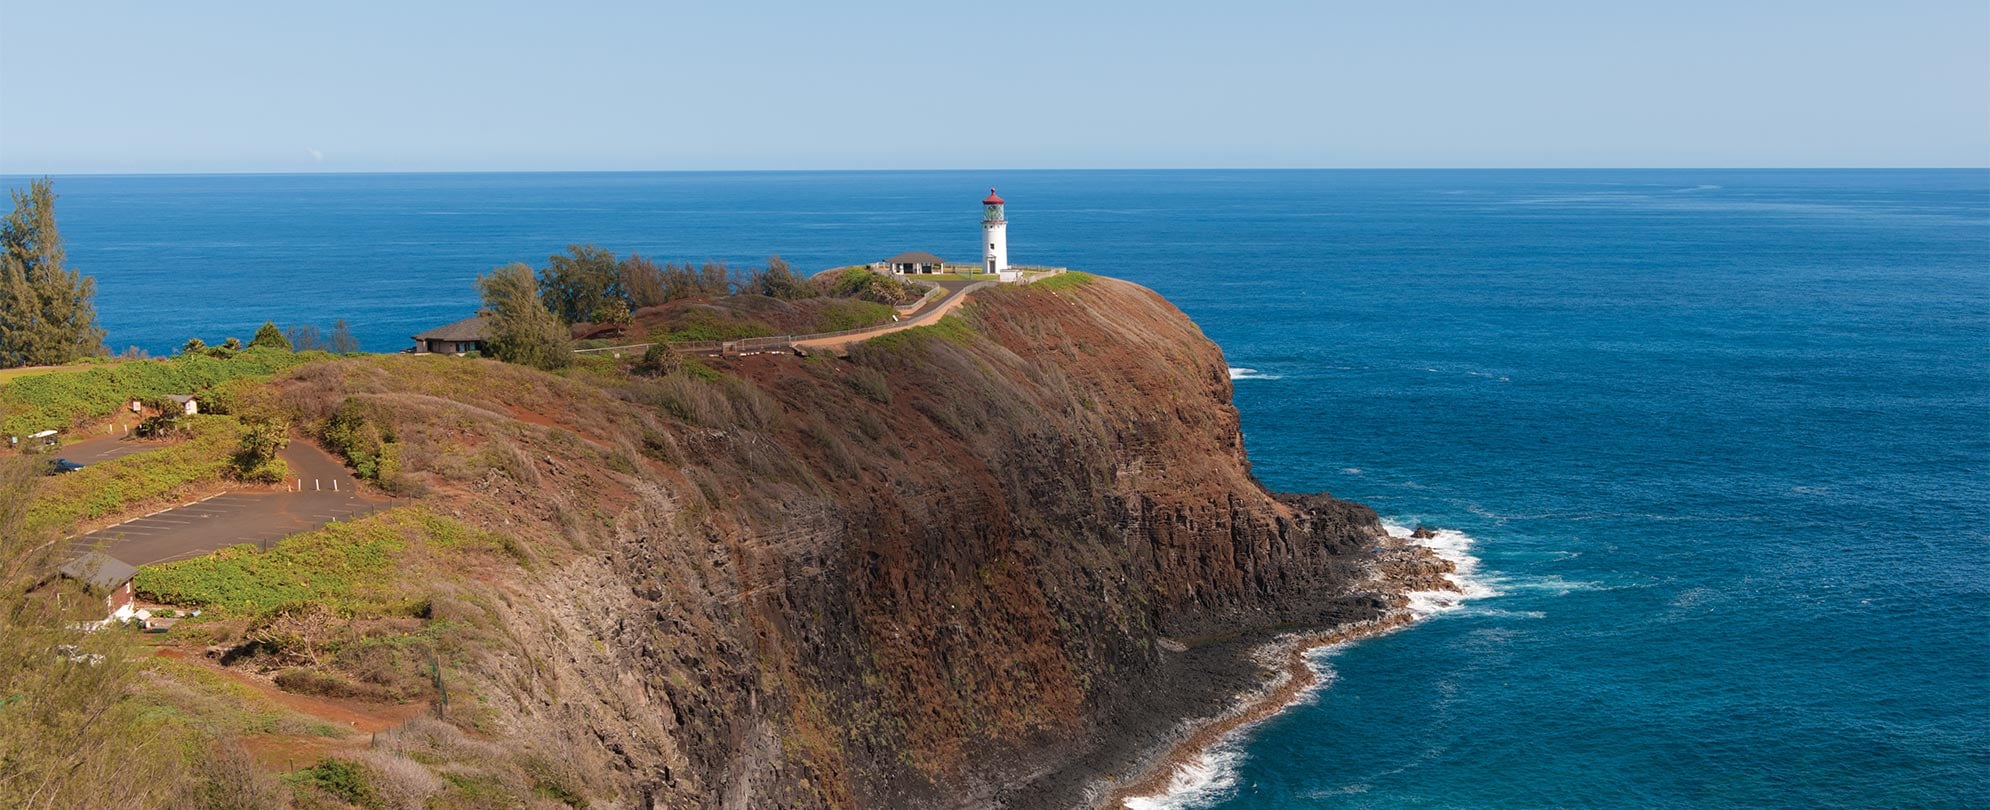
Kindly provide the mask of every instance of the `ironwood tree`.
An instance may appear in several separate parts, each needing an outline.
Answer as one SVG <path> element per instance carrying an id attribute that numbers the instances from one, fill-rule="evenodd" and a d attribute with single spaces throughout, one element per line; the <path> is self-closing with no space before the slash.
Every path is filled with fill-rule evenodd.
<path id="1" fill-rule="evenodd" d="M 539 271 L 539 286 L 546 308 L 568 323 L 594 322 L 608 300 L 624 298 L 620 272 L 615 253 L 592 245 L 570 245 L 567 254 L 550 256 L 547 266 Z"/>
<path id="2" fill-rule="evenodd" d="M 489 316 L 490 328 L 486 348 L 490 354 L 504 361 L 548 369 L 565 367 L 572 361 L 566 328 L 541 300 L 532 269 L 521 262 L 495 269 L 491 274 L 479 277 L 476 283 Z"/>
<path id="3" fill-rule="evenodd" d="M 103 354 L 104 330 L 98 327 L 93 305 L 94 281 L 67 266 L 64 244 L 55 221 L 53 184 L 46 178 L 32 182 L 27 191 L 10 190 L 15 209 L 0 222 L 0 367 L 63 364 L 85 356 Z"/>

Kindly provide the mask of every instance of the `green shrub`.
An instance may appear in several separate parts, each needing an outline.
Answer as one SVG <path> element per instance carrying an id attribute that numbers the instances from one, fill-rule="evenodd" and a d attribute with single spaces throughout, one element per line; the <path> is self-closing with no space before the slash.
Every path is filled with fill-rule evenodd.
<path id="1" fill-rule="evenodd" d="M 830 294 L 838 297 L 857 299 L 885 305 L 897 305 L 911 302 L 924 294 L 924 290 L 892 275 L 875 272 L 865 267 L 850 267 L 842 270 L 831 276 L 828 285 Z"/>
<path id="2" fill-rule="evenodd" d="M 354 397 L 347 397 L 318 432 L 327 449 L 342 456 L 350 463 L 358 477 L 379 482 L 390 480 L 398 471 L 399 447 L 392 425 L 383 409 L 367 401 Z"/>
<path id="3" fill-rule="evenodd" d="M 345 802 L 369 808 L 381 807 L 382 803 L 377 792 L 371 783 L 369 773 L 365 766 L 353 761 L 335 758 L 328 758 L 315 765 L 289 774 L 284 778 L 293 785 L 321 790 Z"/>
<path id="4" fill-rule="evenodd" d="M 289 339 L 269 320 L 257 330 L 249 344 L 249 348 L 267 348 L 285 351 L 292 351 L 293 347 Z"/>
<path id="5" fill-rule="evenodd" d="M 684 366 L 684 358 L 666 344 L 660 342 L 649 346 L 635 370 L 639 373 L 651 376 L 663 376 L 674 373 Z"/>
<path id="6" fill-rule="evenodd" d="M 263 413 L 244 419 L 244 427 L 233 461 L 235 475 L 241 480 L 262 483 L 275 483 L 286 479 L 288 471 L 287 465 L 279 456 L 280 451 L 289 443 L 289 422 L 269 413 Z"/>

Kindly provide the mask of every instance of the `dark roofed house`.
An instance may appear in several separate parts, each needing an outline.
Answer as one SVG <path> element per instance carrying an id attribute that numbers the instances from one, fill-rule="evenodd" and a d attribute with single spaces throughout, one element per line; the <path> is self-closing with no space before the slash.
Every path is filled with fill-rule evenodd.
<path id="1" fill-rule="evenodd" d="M 112 618 L 123 618 L 130 615 L 135 598 L 132 581 L 137 572 L 133 566 L 104 554 L 94 551 L 83 554 L 60 567 L 59 572 L 62 576 L 83 584 L 93 593 L 105 594 L 107 615 Z"/>
<path id="2" fill-rule="evenodd" d="M 917 251 L 913 251 L 899 254 L 884 261 L 891 272 L 899 274 L 931 274 L 944 272 L 944 260 L 930 253 Z"/>
<path id="3" fill-rule="evenodd" d="M 458 355 L 483 351 L 483 344 L 489 339 L 489 325 L 486 316 L 480 315 L 414 335 L 415 346 L 413 352 L 417 354 L 430 353 Z"/>

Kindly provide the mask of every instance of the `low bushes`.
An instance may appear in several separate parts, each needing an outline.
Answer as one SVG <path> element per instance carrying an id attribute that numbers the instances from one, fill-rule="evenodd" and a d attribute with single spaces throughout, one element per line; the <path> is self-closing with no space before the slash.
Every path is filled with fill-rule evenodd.
<path id="1" fill-rule="evenodd" d="M 828 293 L 838 297 L 860 299 L 864 301 L 893 306 L 910 302 L 923 295 L 923 290 L 897 277 L 872 271 L 865 267 L 850 267 L 837 272 L 827 280 Z"/>
<path id="2" fill-rule="evenodd" d="M 376 808 L 384 806 L 374 787 L 367 768 L 355 761 L 336 758 L 327 758 L 317 764 L 286 775 L 285 780 L 296 788 L 321 791 L 346 803 L 368 808 Z"/>
<path id="3" fill-rule="evenodd" d="M 203 608 L 222 614 L 263 616 L 303 604 L 319 605 L 345 615 L 417 615 L 427 609 L 420 583 L 403 576 L 421 557 L 465 549 L 503 552 L 504 540 L 417 507 L 402 507 L 348 522 L 336 522 L 316 530 L 286 538 L 265 553 L 247 545 L 226 548 L 200 558 L 141 567 L 136 580 L 136 590 L 147 598 L 174 605 Z"/>
<path id="4" fill-rule="evenodd" d="M 83 419 L 107 415 L 132 399 L 153 400 L 171 394 L 206 392 L 229 380 L 245 377 L 268 377 L 276 372 L 331 355 L 321 352 L 294 353 L 268 348 L 253 348 L 224 359 L 201 354 L 187 354 L 168 359 L 123 362 L 78 372 L 57 372 L 19 377 L 0 387 L 0 433 L 23 436 L 40 430 L 65 428 Z"/>
<path id="5" fill-rule="evenodd" d="M 383 408 L 365 400 L 350 397 L 345 399 L 327 420 L 319 433 L 327 449 L 344 457 L 352 466 L 357 477 L 378 482 L 390 482 L 398 471 L 399 447 L 392 424 Z"/>

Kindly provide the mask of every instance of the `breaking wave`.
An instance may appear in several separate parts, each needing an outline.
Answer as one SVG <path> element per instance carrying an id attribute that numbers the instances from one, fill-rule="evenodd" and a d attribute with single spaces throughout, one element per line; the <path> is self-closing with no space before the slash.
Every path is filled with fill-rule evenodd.
<path id="1" fill-rule="evenodd" d="M 1210 805 L 1234 793 L 1244 758 L 1240 735 L 1254 723 L 1237 729 L 1217 744 L 1176 768 L 1165 790 L 1156 795 L 1124 799 L 1126 810 L 1186 810 Z M 1454 565 L 1455 571 L 1445 575 L 1459 590 L 1408 592 L 1409 608 L 1418 620 L 1462 609 L 1467 601 L 1501 595 L 1480 571 L 1480 559 L 1470 553 L 1477 540 L 1461 531 L 1440 528 L 1432 538 L 1412 539 L 1413 528 L 1385 520 L 1382 526 L 1390 536 L 1420 544 Z M 1325 659 L 1358 640 L 1332 644 L 1314 650 L 1306 656 L 1318 680 L 1285 708 L 1308 703 L 1334 682 L 1335 674 Z M 1232 376 L 1237 379 L 1239 372 L 1256 373 L 1249 369 L 1231 369 Z M 1537 615 L 1515 614 L 1533 618 Z"/>

